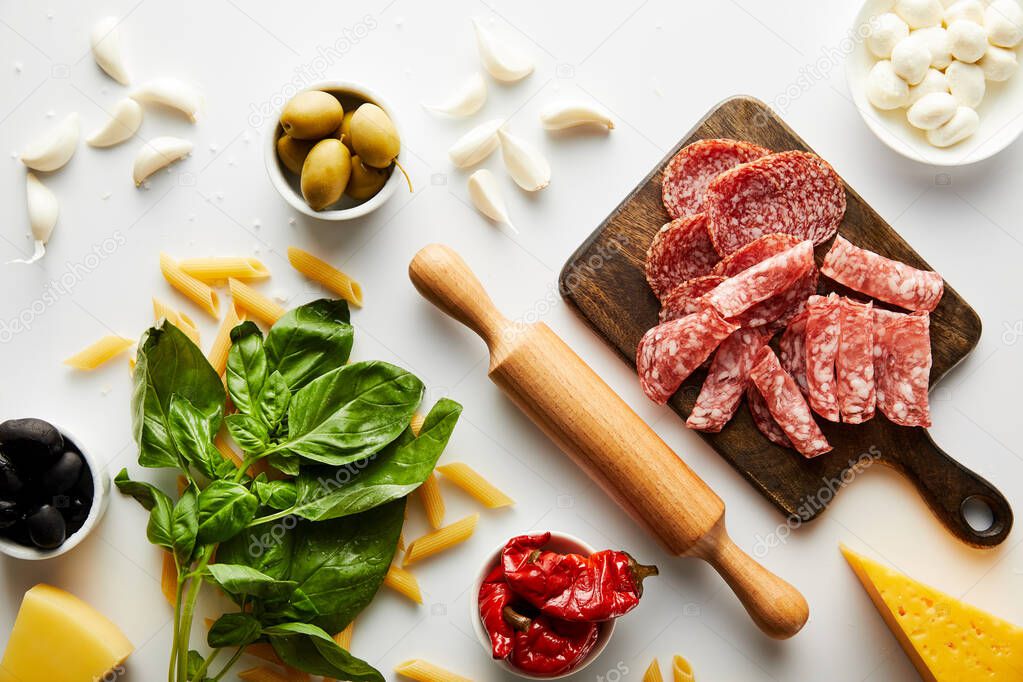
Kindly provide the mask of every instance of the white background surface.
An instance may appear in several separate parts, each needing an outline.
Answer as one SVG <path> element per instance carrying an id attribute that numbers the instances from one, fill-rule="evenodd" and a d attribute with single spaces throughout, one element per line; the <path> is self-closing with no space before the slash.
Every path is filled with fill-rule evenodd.
<path id="1" fill-rule="evenodd" d="M 137 337 L 150 322 L 153 294 L 191 313 L 210 341 L 215 322 L 174 293 L 158 274 L 158 252 L 182 256 L 251 254 L 263 258 L 275 276 L 263 289 L 297 304 L 323 295 L 291 271 L 282 255 L 291 243 L 315 250 L 362 280 L 366 309 L 355 312 L 356 359 L 382 358 L 410 367 L 428 383 L 431 400 L 446 393 L 464 404 L 466 411 L 444 458 L 467 461 L 502 485 L 519 502 L 513 510 L 483 514 L 476 536 L 465 547 L 417 567 L 427 604 L 417 609 L 385 588 L 357 623 L 353 651 L 386 671 L 404 659 L 421 655 L 479 680 L 501 678 L 471 634 L 466 589 L 482 555 L 509 536 L 535 527 L 572 531 L 598 546 L 622 547 L 662 568 L 639 609 L 621 622 L 610 648 L 580 679 L 595 679 L 618 667 L 636 681 L 653 656 L 687 655 L 701 680 L 913 680 L 916 676 L 838 552 L 841 541 L 1019 624 L 1023 621 L 1023 554 L 1017 529 L 1000 548 L 982 552 L 962 545 L 937 523 L 913 489 L 891 470 L 870 470 L 841 494 L 828 513 L 767 553 L 763 563 L 800 587 L 811 604 L 811 619 L 800 635 L 781 644 L 762 637 L 716 573 L 696 560 L 670 559 L 642 534 L 487 381 L 484 345 L 422 300 L 407 281 L 406 265 L 419 246 L 439 240 L 459 249 L 509 318 L 538 315 L 569 342 L 727 502 L 730 534 L 748 551 L 783 518 L 672 413 L 645 400 L 631 371 L 558 299 L 556 273 L 578 244 L 713 104 L 735 93 L 753 94 L 773 105 L 980 313 L 986 328 L 980 347 L 933 392 L 934 436 L 953 456 L 997 484 L 1018 510 L 1023 499 L 1019 386 L 1023 381 L 1023 311 L 1018 272 L 1023 249 L 1021 145 L 979 165 L 944 172 L 899 158 L 870 135 L 851 103 L 838 46 L 856 9 L 847 2 L 618 2 L 419 3 L 408 0 L 389 2 L 241 3 L 228 0 L 78 3 L 54 1 L 0 5 L 0 261 L 30 253 L 24 202 L 24 167 L 9 155 L 69 111 L 80 111 L 85 135 L 101 124 L 124 89 L 98 71 L 87 51 L 90 25 L 105 14 L 123 15 L 122 38 L 134 81 L 168 74 L 200 83 L 208 102 L 198 124 L 147 108 L 140 137 L 174 134 L 195 140 L 194 155 L 136 191 L 129 170 L 139 139 L 107 151 L 82 146 L 67 167 L 44 180 L 61 200 L 61 217 L 45 261 L 32 267 L 1 266 L 0 417 L 38 416 L 66 424 L 116 472 L 124 465 L 137 474 L 129 428 L 127 363 L 123 358 L 89 375 L 69 371 L 59 361 L 106 332 Z M 359 79 L 384 94 L 397 108 L 415 195 L 399 194 L 377 214 L 355 224 L 329 224 L 294 216 L 269 185 L 262 159 L 263 125 L 251 113 L 293 80 Z M 125 680 L 161 680 L 170 643 L 170 611 L 159 592 L 160 557 L 144 538 L 145 514 L 132 502 L 115 495 L 99 531 L 67 556 L 39 565 L 0 560 L 0 639 L 7 636 L 23 591 L 40 580 L 67 588 L 107 613 L 138 645 Z M 544 149 L 553 164 L 553 184 L 537 196 L 523 195 L 503 173 L 498 154 L 484 164 L 498 174 L 521 235 L 509 239 L 466 205 L 465 174 L 450 167 L 444 150 L 463 130 L 493 116 L 509 116 L 513 130 Z M 478 66 L 469 18 L 481 16 L 534 53 L 538 70 L 522 83 L 491 86 L 487 107 L 468 122 L 437 120 L 418 103 L 442 98 Z M 536 119 L 544 104 L 569 96 L 594 98 L 615 112 L 620 124 L 610 135 L 550 136 Z M 447 488 L 450 521 L 474 509 L 469 499 Z M 71 289 L 50 297 L 49 283 L 70 272 Z M 343 50 L 326 64 L 317 50 L 339 42 Z M 110 237 L 119 243 L 101 258 L 86 257 Z M 409 537 L 425 528 L 414 502 Z"/>

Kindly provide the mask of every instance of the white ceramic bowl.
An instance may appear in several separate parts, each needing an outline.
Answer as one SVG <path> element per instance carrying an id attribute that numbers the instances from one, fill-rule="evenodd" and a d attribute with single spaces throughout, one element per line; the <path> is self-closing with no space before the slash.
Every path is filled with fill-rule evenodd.
<path id="1" fill-rule="evenodd" d="M 0 537 L 0 553 L 14 558 L 26 560 L 40 560 L 52 558 L 66 553 L 78 545 L 95 527 L 106 510 L 109 496 L 110 480 L 105 470 L 84 445 L 82 441 L 60 425 L 51 422 L 65 438 L 73 442 L 80 452 L 92 475 L 94 494 L 90 511 L 82 527 L 67 538 L 60 547 L 48 550 L 23 545 Z"/>
<path id="2" fill-rule="evenodd" d="M 483 626 L 479 613 L 479 590 L 485 578 L 498 562 L 505 544 L 504 542 L 487 555 L 472 586 L 470 602 L 470 619 L 478 639 L 488 658 L 504 670 L 524 679 L 542 680 L 561 679 L 580 672 L 598 658 L 609 642 L 613 633 L 616 621 L 612 620 L 598 624 L 598 639 L 593 648 L 579 664 L 567 672 L 559 675 L 543 676 L 534 675 L 515 668 L 507 660 L 493 660 L 490 639 Z M 557 552 L 590 555 L 597 550 L 577 537 L 566 533 L 551 531 L 551 539 L 546 548 Z"/>
<path id="3" fill-rule="evenodd" d="M 872 17 L 891 11 L 895 0 L 867 0 L 861 8 L 849 33 L 854 46 L 846 61 L 846 77 L 855 103 L 866 125 L 882 142 L 901 155 L 919 162 L 937 166 L 960 166 L 979 162 L 992 156 L 1007 147 L 1023 133 L 1023 71 L 1017 73 L 1009 80 L 1001 83 L 987 82 L 987 93 L 977 110 L 980 117 L 980 127 L 974 135 L 949 148 L 937 148 L 927 142 L 924 132 L 911 126 L 906 119 L 906 109 L 883 111 L 874 107 L 867 98 L 865 88 L 868 73 L 878 60 L 867 48 L 864 32 Z"/>
<path id="4" fill-rule="evenodd" d="M 407 185 L 403 175 L 396 167 L 381 190 L 370 199 L 360 202 L 344 196 L 333 209 L 316 211 L 309 207 L 301 193 L 298 176 L 285 169 L 277 156 L 276 143 L 283 131 L 279 123 L 280 112 L 276 111 L 268 125 L 264 150 L 265 165 L 272 184 L 282 198 L 296 210 L 308 216 L 325 221 L 344 221 L 359 218 L 369 214 L 385 203 L 395 192 L 398 187 Z M 341 96 L 342 100 L 348 95 L 360 100 L 376 104 L 388 114 L 401 137 L 400 127 L 392 109 L 373 91 L 358 83 L 346 81 L 323 81 L 312 85 L 304 90 L 323 90 Z M 398 160 L 402 158 L 399 152 Z"/>

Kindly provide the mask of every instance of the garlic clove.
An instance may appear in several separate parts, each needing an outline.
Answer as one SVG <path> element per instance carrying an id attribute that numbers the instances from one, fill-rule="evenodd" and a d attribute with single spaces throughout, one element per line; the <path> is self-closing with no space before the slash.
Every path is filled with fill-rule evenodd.
<path id="1" fill-rule="evenodd" d="M 59 207 L 57 199 L 53 192 L 39 181 L 31 171 L 26 177 L 27 212 L 34 242 L 34 251 L 32 256 L 27 259 L 15 259 L 8 263 L 30 264 L 39 260 L 45 253 L 45 245 L 49 239 L 57 220 L 59 212 Z"/>
<path id="2" fill-rule="evenodd" d="M 511 222 L 495 176 L 488 169 L 480 169 L 472 174 L 468 180 L 468 191 L 473 204 L 480 213 L 498 223 L 506 225 L 513 232 L 518 235 L 518 231 Z"/>
<path id="3" fill-rule="evenodd" d="M 540 190 L 548 186 L 550 182 L 551 170 L 548 161 L 535 149 L 519 138 L 501 128 L 497 132 L 505 165 L 513 180 L 523 189 L 531 192 Z"/>
<path id="4" fill-rule="evenodd" d="M 141 125 L 142 119 L 142 108 L 136 101 L 130 98 L 123 98 L 116 105 L 112 116 L 104 126 L 94 132 L 87 140 L 88 145 L 95 147 L 109 147 L 120 143 L 132 137 Z"/>
<path id="5" fill-rule="evenodd" d="M 529 56 L 511 45 L 500 40 L 485 26 L 477 18 L 473 22 L 481 62 L 488 72 L 496 79 L 503 82 L 514 82 L 526 77 L 533 71 L 534 66 Z"/>
<path id="6" fill-rule="evenodd" d="M 173 137 L 157 137 L 142 146 L 136 156 L 133 169 L 133 178 L 136 186 L 140 186 L 147 177 L 158 170 L 188 155 L 193 150 L 193 145 L 190 141 Z"/>
<path id="7" fill-rule="evenodd" d="M 449 157 L 456 166 L 463 168 L 469 167 L 483 160 L 499 147 L 498 131 L 505 123 L 504 119 L 493 119 L 483 123 L 469 131 L 453 144 L 448 151 Z"/>
<path id="8" fill-rule="evenodd" d="M 114 16 L 108 16 L 97 22 L 92 29 L 91 38 L 91 48 L 94 59 L 99 67 L 116 81 L 123 85 L 128 85 L 130 81 L 121 53 L 118 26 L 121 20 Z"/>
<path id="9" fill-rule="evenodd" d="M 202 95 L 194 86 L 174 78 L 160 78 L 146 83 L 132 92 L 129 97 L 141 103 L 155 103 L 176 109 L 186 114 L 194 123 L 197 114 L 203 103 Z"/>
<path id="10" fill-rule="evenodd" d="M 73 112 L 65 117 L 61 122 L 28 145 L 19 158 L 23 164 L 35 170 L 46 172 L 57 170 L 66 164 L 74 154 L 76 150 L 80 129 L 78 112 Z"/>
<path id="11" fill-rule="evenodd" d="M 487 92 L 486 83 L 481 74 L 476 73 L 461 86 L 450 98 L 443 102 L 435 105 L 423 104 L 424 108 L 433 113 L 454 117 L 466 117 L 475 113 L 482 107 L 486 100 Z"/>
<path id="12" fill-rule="evenodd" d="M 541 111 L 540 118 L 544 128 L 548 130 L 559 130 L 579 126 L 598 126 L 610 130 L 615 127 L 615 123 L 610 113 L 604 108 L 594 104 L 585 102 L 558 102 Z"/>

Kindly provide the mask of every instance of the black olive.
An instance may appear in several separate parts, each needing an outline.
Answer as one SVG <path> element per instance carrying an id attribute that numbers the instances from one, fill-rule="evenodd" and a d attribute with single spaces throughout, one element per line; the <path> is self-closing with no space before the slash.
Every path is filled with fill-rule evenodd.
<path id="1" fill-rule="evenodd" d="M 57 509 L 51 505 L 43 505 L 26 519 L 30 539 L 35 546 L 44 549 L 52 549 L 60 546 L 66 539 L 66 525 L 63 517 Z"/>
<path id="2" fill-rule="evenodd" d="M 50 495 L 58 495 L 66 492 L 76 485 L 82 472 L 84 462 L 78 452 L 67 451 L 48 469 L 42 474 L 41 483 L 44 490 Z"/>
<path id="3" fill-rule="evenodd" d="M 22 513 L 16 502 L 8 500 L 0 500 L 0 529 L 5 529 L 10 527 L 22 520 Z"/>
<path id="4" fill-rule="evenodd" d="M 8 420 L 0 424 L 0 442 L 3 446 L 4 451 L 23 475 L 27 472 L 37 472 L 49 467 L 60 457 L 64 450 L 63 437 L 55 427 L 42 420 L 31 418 Z"/>
<path id="5" fill-rule="evenodd" d="M 22 479 L 13 463 L 4 453 L 0 452 L 0 496 L 7 499 L 21 491 L 24 485 Z"/>
<path id="6" fill-rule="evenodd" d="M 71 493 L 86 500 L 91 501 L 94 495 L 94 483 L 91 470 L 87 462 L 82 457 L 82 468 L 77 481 Z"/>
<path id="7" fill-rule="evenodd" d="M 76 497 L 71 498 L 69 505 L 61 511 L 67 523 L 67 533 L 69 536 L 81 528 L 84 524 L 91 510 L 92 502 L 91 498 Z"/>

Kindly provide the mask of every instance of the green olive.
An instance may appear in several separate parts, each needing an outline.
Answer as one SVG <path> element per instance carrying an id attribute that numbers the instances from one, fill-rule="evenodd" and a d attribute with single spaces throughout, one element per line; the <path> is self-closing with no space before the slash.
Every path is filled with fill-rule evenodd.
<path id="1" fill-rule="evenodd" d="M 357 155 L 351 158 L 352 169 L 350 180 L 345 192 L 351 199 L 364 200 L 371 198 L 382 188 L 389 178 L 388 170 L 370 167 L 365 165 Z"/>
<path id="2" fill-rule="evenodd" d="M 339 200 L 348 185 L 352 170 L 351 156 L 347 148 L 337 139 L 329 138 L 316 143 L 308 154 L 302 167 L 301 180 L 301 188 L 303 196 L 310 207 L 318 211 L 324 209 Z"/>
<path id="3" fill-rule="evenodd" d="M 334 96 L 322 91 L 307 91 L 298 94 L 288 102 L 281 114 L 280 123 L 285 132 L 292 137 L 304 140 L 318 140 L 328 136 L 339 127 L 344 115 L 343 107 Z"/>
<path id="4" fill-rule="evenodd" d="M 350 122 L 350 137 L 355 154 L 361 158 L 364 164 L 377 168 L 388 168 L 400 152 L 400 141 L 395 126 L 389 117 L 378 105 L 364 102 L 355 112 Z"/>
<path id="5" fill-rule="evenodd" d="M 338 137 L 348 148 L 350 152 L 354 155 L 356 154 L 352 143 L 351 126 L 351 121 L 355 111 L 351 110 L 345 112 L 340 126 L 336 133 Z"/>
<path id="6" fill-rule="evenodd" d="M 299 140 L 285 134 L 280 137 L 277 142 L 277 153 L 279 158 L 287 169 L 296 174 L 301 174 L 304 162 L 309 152 L 316 143 L 316 141 L 308 140 Z"/>

